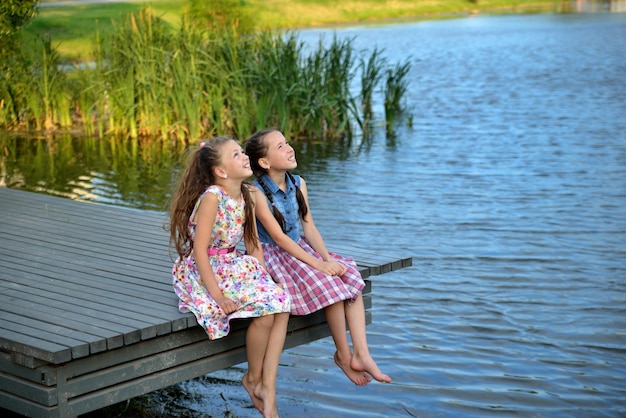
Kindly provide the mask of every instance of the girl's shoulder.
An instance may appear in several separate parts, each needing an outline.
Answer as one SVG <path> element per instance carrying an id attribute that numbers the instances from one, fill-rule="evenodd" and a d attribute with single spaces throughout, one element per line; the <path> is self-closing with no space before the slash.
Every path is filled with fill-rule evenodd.
<path id="1" fill-rule="evenodd" d="M 219 199 L 217 200 L 223 199 L 226 195 L 225 191 L 218 186 L 214 185 L 211 185 L 204 191 L 198 199 L 197 202 L 196 206 L 197 206 L 204 200 L 205 196 L 209 195 L 210 194 L 214 195 Z"/>
<path id="2" fill-rule="evenodd" d="M 207 193 L 211 193 L 216 195 L 221 196 L 225 195 L 225 191 L 220 187 L 216 185 L 210 185 L 205 191 L 203 194 L 203 196 L 207 194 Z"/>
<path id="3" fill-rule="evenodd" d="M 199 209 L 201 205 L 205 200 L 205 197 L 210 194 L 215 195 L 218 203 L 221 196 L 223 196 L 223 191 L 219 187 L 211 185 L 207 188 L 197 199 L 191 214 L 190 216 L 190 220 L 195 218 L 195 214 Z"/>
<path id="4" fill-rule="evenodd" d="M 304 181 L 304 179 L 300 176 L 296 174 L 290 174 L 290 175 L 293 179 L 294 182 L 296 186 L 300 187 L 301 185 Z"/>

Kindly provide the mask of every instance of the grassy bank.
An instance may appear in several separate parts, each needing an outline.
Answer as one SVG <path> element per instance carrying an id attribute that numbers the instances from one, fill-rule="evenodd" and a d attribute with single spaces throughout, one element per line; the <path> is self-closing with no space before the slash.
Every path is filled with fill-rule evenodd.
<path id="1" fill-rule="evenodd" d="M 384 0 L 344 0 L 338 3 L 326 0 L 245 0 L 242 7 L 246 14 L 251 16 L 259 29 L 276 29 L 317 27 L 339 24 L 373 22 L 389 20 L 412 20 L 437 18 L 448 16 L 482 13 L 525 13 L 567 10 L 570 1 L 553 0 L 396 0 L 392 2 Z M 173 27 L 178 27 L 183 13 L 189 2 L 185 0 L 163 0 L 141 1 L 131 0 L 127 3 L 117 3 L 77 5 L 69 2 L 63 6 L 46 6 L 54 0 L 42 0 L 40 11 L 28 30 L 31 33 L 49 36 L 54 42 L 61 57 L 72 60 L 88 60 L 93 58 L 96 29 L 104 36 L 111 33 L 115 22 L 130 12 L 137 12 L 148 5 L 154 14 L 160 17 Z"/>

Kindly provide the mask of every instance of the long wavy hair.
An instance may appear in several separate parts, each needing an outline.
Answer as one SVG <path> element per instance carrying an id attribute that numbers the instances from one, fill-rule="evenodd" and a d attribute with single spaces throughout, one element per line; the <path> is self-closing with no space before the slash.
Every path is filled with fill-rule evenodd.
<path id="1" fill-rule="evenodd" d="M 216 180 L 214 169 L 222 163 L 222 148 L 225 143 L 236 140 L 230 137 L 217 137 L 203 143 L 202 146 L 189 153 L 185 169 L 179 179 L 172 197 L 169 213 L 169 224 L 165 224 L 170 233 L 170 246 L 173 246 L 180 257 L 188 256 L 193 251 L 193 242 L 189 236 L 188 223 L 196 203 L 209 186 L 214 185 Z M 256 248 L 259 244 L 254 222 L 246 222 L 254 217 L 254 205 L 249 188 L 249 183 L 242 182 L 241 191 L 244 198 L 245 206 L 244 241 Z"/>
<path id="2" fill-rule="evenodd" d="M 273 132 L 281 132 L 275 128 L 267 128 L 256 132 L 246 140 L 245 151 L 250 159 L 250 164 L 254 175 L 257 179 L 270 203 L 272 209 L 272 213 L 284 232 L 286 233 L 286 222 L 283 215 L 274 204 L 274 200 L 262 177 L 268 171 L 259 165 L 259 160 L 267 156 L 268 147 L 265 140 L 266 136 Z M 291 173 L 287 171 L 287 176 L 296 188 L 296 197 L 298 205 L 298 213 L 303 222 L 308 212 L 305 198 Z"/>

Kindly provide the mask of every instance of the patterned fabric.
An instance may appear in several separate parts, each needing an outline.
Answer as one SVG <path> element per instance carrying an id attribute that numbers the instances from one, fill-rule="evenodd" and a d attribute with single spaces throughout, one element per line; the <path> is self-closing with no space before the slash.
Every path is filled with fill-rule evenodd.
<path id="1" fill-rule="evenodd" d="M 225 296 L 235 301 L 239 309 L 227 316 L 215 301 L 202 282 L 192 254 L 186 257 L 177 259 L 172 269 L 174 289 L 179 298 L 179 309 L 181 313 L 192 312 L 199 323 L 205 330 L 211 340 L 226 336 L 230 329 L 229 321 L 238 318 L 250 318 L 290 311 L 290 299 L 287 293 L 276 284 L 263 268 L 259 261 L 252 256 L 246 255 L 237 249 L 232 252 L 210 255 L 209 259 L 219 287 Z M 203 197 L 208 193 L 214 193 L 218 198 L 218 209 L 211 236 L 211 247 L 217 249 L 233 247 L 242 240 L 245 218 L 244 203 L 231 199 L 219 186 L 210 186 L 200 198 L 196 204 L 188 224 L 190 241 L 195 238 L 196 226 L 193 219 Z"/>
<path id="2" fill-rule="evenodd" d="M 350 258 L 345 258 L 337 254 L 330 252 L 331 257 L 347 266 L 348 270 L 341 276 L 329 276 L 292 256 L 275 244 L 263 243 L 264 256 L 267 268 L 273 278 L 287 290 L 292 300 L 291 311 L 292 315 L 305 315 L 344 300 L 353 301 L 360 295 L 365 285 L 354 260 Z M 321 257 L 303 237 L 297 242 L 304 250 L 320 259 Z"/>

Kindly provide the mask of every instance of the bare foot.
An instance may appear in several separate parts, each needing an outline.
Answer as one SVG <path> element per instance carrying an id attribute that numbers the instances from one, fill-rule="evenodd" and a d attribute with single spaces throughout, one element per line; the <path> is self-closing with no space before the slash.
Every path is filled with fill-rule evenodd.
<path id="1" fill-rule="evenodd" d="M 368 384 L 371 379 L 367 374 L 362 371 L 355 370 L 350 366 L 350 362 L 343 362 L 339 360 L 338 352 L 335 352 L 334 356 L 334 360 L 337 365 L 346 375 L 353 383 L 359 386 L 363 386 Z"/>
<path id="2" fill-rule="evenodd" d="M 279 416 L 276 401 L 276 394 L 275 390 L 266 390 L 263 386 L 261 381 L 254 389 L 254 394 L 257 398 L 261 400 L 263 404 L 263 418 L 278 418 Z"/>
<path id="3" fill-rule="evenodd" d="M 263 414 L 263 400 L 256 396 L 254 392 L 254 388 L 250 382 L 248 382 L 248 375 L 246 372 L 242 378 L 242 384 L 248 393 L 250 398 L 251 399 L 253 403 L 255 408 L 262 414 Z"/>
<path id="4" fill-rule="evenodd" d="M 393 380 L 389 376 L 381 372 L 377 365 L 371 356 L 367 356 L 366 358 L 359 358 L 355 355 L 353 355 L 350 364 L 351 368 L 358 371 L 365 372 L 369 373 L 375 379 L 380 382 L 389 383 Z"/>

